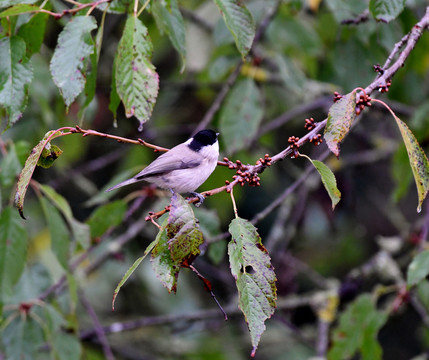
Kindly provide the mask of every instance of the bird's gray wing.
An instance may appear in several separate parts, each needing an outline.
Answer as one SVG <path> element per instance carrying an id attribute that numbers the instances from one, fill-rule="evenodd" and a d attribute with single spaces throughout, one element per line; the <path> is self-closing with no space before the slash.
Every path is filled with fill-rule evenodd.
<path id="1" fill-rule="evenodd" d="M 161 175 L 170 172 L 174 170 L 194 168 L 200 165 L 202 161 L 202 156 L 195 157 L 195 152 L 192 153 L 193 157 L 190 160 L 187 154 L 192 152 L 185 144 L 181 144 L 171 149 L 169 152 L 168 152 L 160 156 L 139 173 L 133 178 L 140 180 L 152 176 Z"/>

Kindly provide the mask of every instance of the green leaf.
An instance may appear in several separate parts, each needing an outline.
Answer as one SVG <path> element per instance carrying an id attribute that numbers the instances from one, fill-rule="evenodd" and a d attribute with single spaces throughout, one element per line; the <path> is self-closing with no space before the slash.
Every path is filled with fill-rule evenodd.
<path id="1" fill-rule="evenodd" d="M 40 7 L 36 5 L 26 4 L 19 4 L 14 6 L 13 6 L 1 12 L 0 13 L 0 18 L 4 18 L 10 16 L 14 16 L 25 13 L 33 12 L 37 10 L 39 10 Z"/>
<path id="2" fill-rule="evenodd" d="M 84 249 L 88 248 L 90 244 L 90 232 L 89 225 L 80 222 L 74 218 L 71 208 L 68 202 L 64 197 L 59 194 L 51 187 L 47 185 L 39 184 L 39 188 L 43 193 L 62 214 L 65 218 L 72 232 L 73 238 L 81 244 Z"/>
<path id="3" fill-rule="evenodd" d="M 406 0 L 370 0 L 369 5 L 369 9 L 371 13 L 376 20 L 382 21 L 387 23 L 394 19 L 404 10 L 405 6 Z"/>
<path id="4" fill-rule="evenodd" d="M 29 58 L 35 53 L 39 53 L 44 38 L 46 26 L 49 15 L 45 13 L 39 13 L 32 16 L 30 20 L 19 28 L 18 35 L 23 38 L 26 44 L 26 53 Z"/>
<path id="5" fill-rule="evenodd" d="M 163 235 L 165 235 L 165 227 L 164 227 L 167 223 L 167 218 L 163 224 L 164 226 L 159 232 L 155 240 L 151 243 L 148 246 L 145 250 L 144 254 L 134 262 L 132 266 L 126 272 L 121 280 L 118 284 L 115 290 L 113 295 L 112 306 L 112 310 L 114 310 L 114 304 L 117 296 L 121 288 L 124 284 L 145 258 L 157 245 Z"/>
<path id="6" fill-rule="evenodd" d="M 63 152 L 58 146 L 47 143 L 48 144 L 44 147 L 40 156 L 37 163 L 37 166 L 40 166 L 44 168 L 50 168 L 53 164 L 54 162 Z"/>
<path id="7" fill-rule="evenodd" d="M 8 120 L 7 127 L 9 127 L 18 121 L 21 117 L 27 105 L 28 97 L 28 87 L 32 80 L 33 74 L 32 66 L 27 57 L 26 52 L 26 45 L 23 39 L 17 36 L 13 36 L 0 39 L 0 105 L 4 107 L 8 115 Z"/>
<path id="8" fill-rule="evenodd" d="M 44 312 L 44 319 L 46 319 L 44 330 L 45 330 L 47 341 L 52 348 L 52 350 L 55 359 L 62 360 L 77 360 L 81 359 L 82 348 L 81 344 L 76 335 L 71 330 L 68 323 L 61 313 L 60 313 L 52 306 L 46 303 L 43 308 Z"/>
<path id="9" fill-rule="evenodd" d="M 177 286 L 177 279 L 180 268 L 179 265 L 174 263 L 171 257 L 171 254 L 168 245 L 167 229 L 166 228 L 168 224 L 168 217 L 164 222 L 161 229 L 158 233 L 156 240 L 156 245 L 152 252 L 150 261 L 157 278 L 158 278 L 166 289 L 170 292 L 176 292 Z"/>
<path id="10" fill-rule="evenodd" d="M 168 245 L 173 263 L 180 265 L 185 263 L 190 264 L 200 253 L 199 247 L 203 242 L 203 236 L 190 204 L 181 196 L 176 193 L 171 197 L 170 211 L 168 220 L 167 231 Z"/>
<path id="11" fill-rule="evenodd" d="M 91 16 L 77 16 L 67 23 L 58 38 L 58 42 L 51 60 L 50 69 L 54 82 L 59 89 L 62 96 L 67 107 L 74 101 L 84 88 L 86 80 L 86 70 L 87 62 L 94 49 L 93 41 L 90 32 L 97 27 L 95 19 Z"/>
<path id="12" fill-rule="evenodd" d="M 165 32 L 169 37 L 172 44 L 180 55 L 182 60 L 182 65 L 181 72 L 184 71 L 186 59 L 186 49 L 185 26 L 183 19 L 178 6 L 177 0 L 172 0 L 168 1 L 164 0 L 152 1 L 152 12 L 157 25 L 161 32 Z"/>
<path id="13" fill-rule="evenodd" d="M 44 343 L 43 330 L 40 324 L 30 316 L 18 316 L 12 320 L 2 332 L 2 341 L 5 351 L 6 359 L 26 359 L 24 360 L 34 359 L 34 355 L 39 352 L 40 345 Z"/>
<path id="14" fill-rule="evenodd" d="M 327 124 L 325 128 L 324 135 L 325 140 L 328 147 L 335 155 L 338 159 L 340 153 L 340 149 L 339 147 L 345 136 L 347 135 L 356 116 L 355 110 L 356 104 L 356 89 L 350 93 L 344 96 L 332 105 L 329 110 Z"/>
<path id="15" fill-rule="evenodd" d="M 127 209 L 126 201 L 118 200 L 113 202 L 100 206 L 93 212 L 87 222 L 90 227 L 91 231 L 91 237 L 96 238 L 102 236 L 110 227 L 119 225 L 122 221 Z"/>
<path id="16" fill-rule="evenodd" d="M 152 253 L 151 261 L 152 267 L 160 281 L 169 292 L 176 292 L 178 275 L 181 267 L 188 267 L 200 252 L 199 246 L 203 243 L 203 237 L 198 224 L 191 207 L 180 195 L 174 194 L 171 199 L 171 207 L 168 219 L 158 234 L 158 242 Z"/>
<path id="17" fill-rule="evenodd" d="M 27 251 L 27 233 L 18 216 L 10 207 L 6 207 L 0 214 L 0 303 L 3 298 L 11 295 L 12 288 L 18 281 L 25 267 Z"/>
<path id="18" fill-rule="evenodd" d="M 328 354 L 328 360 L 344 360 L 352 358 L 356 352 L 360 352 L 362 360 L 375 360 L 382 359 L 382 350 L 377 341 L 377 335 L 380 329 L 386 322 L 388 317 L 388 313 L 377 311 L 371 296 L 366 293 L 360 296 L 351 304 L 347 308 L 341 315 L 339 319 L 339 324 L 335 330 L 333 336 L 333 345 Z"/>
<path id="19" fill-rule="evenodd" d="M 239 306 L 245 316 L 249 329 L 253 347 L 252 356 L 255 354 L 261 336 L 265 330 L 265 322 L 274 312 L 276 305 L 276 287 L 275 285 L 276 277 L 267 251 L 261 242 L 261 239 L 256 229 L 248 220 L 237 218 L 230 223 L 229 229 L 232 239 L 228 246 L 228 251 L 230 262 L 231 272 L 235 279 L 239 294 Z"/>
<path id="20" fill-rule="evenodd" d="M 59 212 L 56 207 L 51 204 L 46 198 L 42 197 L 40 199 L 43 211 L 48 224 L 51 240 L 51 248 L 53 252 L 57 258 L 59 262 L 64 269 L 68 269 L 68 263 L 70 255 L 71 236 L 70 235 L 66 224 L 64 220 Z"/>
<path id="21" fill-rule="evenodd" d="M 313 165 L 319 173 L 321 177 L 322 182 L 331 199 L 332 203 L 332 210 L 337 205 L 341 198 L 341 193 L 338 189 L 336 179 L 334 173 L 322 162 L 317 160 L 313 160 L 306 155 L 300 154 L 302 156 L 308 159 Z"/>
<path id="22" fill-rule="evenodd" d="M 140 121 L 140 131 L 144 123 L 150 118 L 158 94 L 159 82 L 159 78 L 151 61 L 153 47 L 147 29 L 139 19 L 131 15 L 127 19 L 125 26 L 118 48 L 115 59 L 116 67 L 116 90 L 124 105 L 127 118 L 134 116 Z"/>
<path id="23" fill-rule="evenodd" d="M 412 286 L 416 285 L 424 279 L 429 275 L 429 250 L 424 250 L 426 251 L 421 252 L 416 256 L 414 258 L 408 268 L 407 273 L 407 282 L 408 286 Z"/>
<path id="24" fill-rule="evenodd" d="M 242 0 L 214 0 L 220 10 L 227 27 L 233 36 L 237 47 L 243 59 L 244 59 L 251 48 L 255 34 L 255 27 L 253 18 Z"/>
<path id="25" fill-rule="evenodd" d="M 116 125 L 117 119 L 117 110 L 121 101 L 121 100 L 116 89 L 116 65 L 117 57 L 115 57 L 113 65 L 112 73 L 111 86 L 110 96 L 109 109 L 112 113 L 114 118 L 114 122 Z"/>
<path id="26" fill-rule="evenodd" d="M 15 181 L 16 177 L 21 171 L 22 167 L 18 158 L 17 152 L 14 143 L 12 143 L 8 150 L 6 155 L 0 160 L 0 184 L 2 188 L 6 188 L 11 186 Z"/>
<path id="27" fill-rule="evenodd" d="M 24 165 L 24 167 L 21 172 L 19 176 L 15 197 L 15 204 L 22 218 L 25 218 L 23 214 L 23 206 L 26 192 L 36 166 L 44 148 L 50 141 L 61 134 L 60 132 L 55 133 L 55 131 L 49 131 L 44 137 L 32 150 Z"/>
<path id="28" fill-rule="evenodd" d="M 411 131 L 403 121 L 401 121 L 391 110 L 391 113 L 395 119 L 401 133 L 408 155 L 410 164 L 416 184 L 418 195 L 418 203 L 417 212 L 421 212 L 421 206 L 429 190 L 429 163 L 428 158 Z"/>
<path id="29" fill-rule="evenodd" d="M 355 18 L 357 14 L 360 14 L 366 10 L 368 5 L 366 1 L 342 0 L 326 0 L 326 4 L 331 10 L 338 23 L 342 22 L 344 20 L 348 19 Z"/>
<path id="30" fill-rule="evenodd" d="M 1 0 L 0 3 L 0 8 L 4 8 L 16 5 L 29 4 L 33 4 L 40 0 Z"/>
<path id="31" fill-rule="evenodd" d="M 264 113 L 262 96 L 258 88 L 253 80 L 249 78 L 244 80 L 237 82 L 232 89 L 226 99 L 220 115 L 220 131 L 228 152 L 231 153 L 244 148 L 256 135 Z"/>

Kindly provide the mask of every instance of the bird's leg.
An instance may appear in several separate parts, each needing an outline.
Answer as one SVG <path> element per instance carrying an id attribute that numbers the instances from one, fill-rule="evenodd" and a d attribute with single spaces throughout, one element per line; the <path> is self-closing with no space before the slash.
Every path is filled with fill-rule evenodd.
<path id="1" fill-rule="evenodd" d="M 197 207 L 201 206 L 205 199 L 205 197 L 199 193 L 195 192 L 190 192 L 190 195 L 194 196 L 192 197 L 196 197 L 200 200 L 194 205 Z"/>

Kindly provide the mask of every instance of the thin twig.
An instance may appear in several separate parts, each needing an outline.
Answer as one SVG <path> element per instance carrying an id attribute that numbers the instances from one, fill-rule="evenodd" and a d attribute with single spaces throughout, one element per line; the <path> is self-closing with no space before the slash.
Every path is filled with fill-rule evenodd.
<path id="1" fill-rule="evenodd" d="M 104 353 L 105 359 L 110 360 L 114 360 L 115 358 L 109 344 L 105 333 L 96 313 L 90 302 L 88 300 L 82 290 L 79 291 L 79 296 L 83 306 L 84 306 L 94 325 L 94 330 L 96 337 L 100 344 Z"/>

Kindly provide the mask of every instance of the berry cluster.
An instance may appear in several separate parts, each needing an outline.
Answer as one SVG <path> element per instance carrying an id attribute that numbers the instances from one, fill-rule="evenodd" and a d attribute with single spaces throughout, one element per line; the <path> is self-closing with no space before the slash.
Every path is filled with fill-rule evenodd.
<path id="1" fill-rule="evenodd" d="M 383 75 L 384 74 L 384 70 L 379 64 L 375 64 L 374 66 L 373 64 L 373 68 L 375 72 L 379 73 L 379 75 Z"/>
<path id="2" fill-rule="evenodd" d="M 389 91 L 389 87 L 390 87 L 392 83 L 390 79 L 388 79 L 385 84 L 386 85 L 380 85 L 378 88 L 379 92 L 384 93 Z"/>
<path id="3" fill-rule="evenodd" d="M 339 93 L 335 91 L 334 94 L 333 102 L 335 103 L 336 102 L 342 98 L 343 96 Z"/>
<path id="4" fill-rule="evenodd" d="M 299 146 L 298 141 L 299 141 L 299 137 L 291 136 L 290 138 L 289 136 L 288 142 L 290 143 L 290 147 L 292 151 L 291 159 L 292 158 L 297 158 L 298 156 L 298 150 Z"/>
<path id="5" fill-rule="evenodd" d="M 305 123 L 304 128 L 305 128 L 309 131 L 310 131 L 315 128 L 315 123 L 314 118 L 310 117 L 312 118 L 307 118 L 305 119 Z"/>
<path id="6" fill-rule="evenodd" d="M 355 109 L 356 115 L 358 115 L 363 111 L 365 107 L 368 107 L 372 105 L 371 102 L 372 99 L 365 93 L 360 95 L 359 99 L 356 104 L 356 108 Z"/>
<path id="7" fill-rule="evenodd" d="M 265 153 L 264 158 L 260 158 L 256 163 L 256 165 L 262 164 L 263 168 L 270 166 L 271 166 L 271 162 L 272 158 L 268 155 L 270 154 L 266 154 Z"/>
<path id="8" fill-rule="evenodd" d="M 317 146 L 321 143 L 323 142 L 322 135 L 320 134 L 315 135 L 317 136 L 312 137 L 309 141 L 316 146 Z"/>

